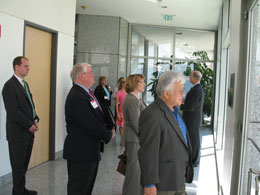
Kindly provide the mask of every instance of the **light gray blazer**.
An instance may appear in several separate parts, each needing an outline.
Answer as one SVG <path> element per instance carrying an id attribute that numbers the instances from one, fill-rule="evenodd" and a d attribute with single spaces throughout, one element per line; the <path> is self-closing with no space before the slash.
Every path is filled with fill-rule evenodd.
<path id="1" fill-rule="evenodd" d="M 127 94 L 123 103 L 123 108 L 124 124 L 124 128 L 123 132 L 124 140 L 130 142 L 139 142 L 138 133 L 139 135 L 139 130 L 138 125 L 140 113 L 144 110 L 146 106 L 144 102 L 142 100 L 138 100 L 137 97 L 131 94 Z"/>
<path id="2" fill-rule="evenodd" d="M 158 98 L 141 113 L 139 121 L 139 141 L 140 147 L 138 154 L 141 172 L 141 183 L 143 186 L 152 184 L 156 185 L 158 191 L 173 191 L 180 190 L 185 184 L 185 179 L 192 180 L 193 174 L 193 170 L 190 159 L 191 155 L 191 151 L 189 138 L 187 133 L 188 145 L 186 143 L 178 123 L 167 105 L 161 98 Z"/>

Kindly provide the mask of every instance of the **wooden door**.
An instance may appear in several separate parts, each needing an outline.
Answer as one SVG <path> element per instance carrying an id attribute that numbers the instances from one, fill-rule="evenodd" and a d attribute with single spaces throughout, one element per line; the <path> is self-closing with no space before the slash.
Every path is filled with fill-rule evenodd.
<path id="1" fill-rule="evenodd" d="M 35 132 L 35 136 L 33 150 L 29 166 L 31 168 L 49 160 L 49 130 L 50 108 L 50 95 L 51 63 L 51 55 L 52 37 L 51 33 L 28 26 L 26 26 L 25 37 L 25 56 L 29 59 L 30 69 L 28 76 L 24 79 L 29 83 L 36 109 L 36 112 L 40 119 L 39 126 L 39 131 Z"/>

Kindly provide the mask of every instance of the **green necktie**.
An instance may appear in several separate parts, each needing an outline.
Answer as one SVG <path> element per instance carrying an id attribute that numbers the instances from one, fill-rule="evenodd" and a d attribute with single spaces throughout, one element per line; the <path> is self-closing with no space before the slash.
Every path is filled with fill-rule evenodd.
<path id="1" fill-rule="evenodd" d="M 28 87 L 27 83 L 23 80 L 22 81 L 24 85 L 25 90 L 31 104 L 33 112 L 33 120 L 36 116 L 36 115 L 32 100 Z"/>

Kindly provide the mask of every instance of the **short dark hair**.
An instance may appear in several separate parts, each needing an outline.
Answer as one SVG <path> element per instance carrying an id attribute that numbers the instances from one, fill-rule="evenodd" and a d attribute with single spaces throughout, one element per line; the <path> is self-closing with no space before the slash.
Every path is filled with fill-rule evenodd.
<path id="1" fill-rule="evenodd" d="M 14 58 L 13 63 L 13 70 L 15 70 L 15 65 L 21 66 L 20 65 L 22 64 L 21 60 L 23 59 L 27 60 L 29 59 L 23 56 L 16 56 L 18 57 Z"/>

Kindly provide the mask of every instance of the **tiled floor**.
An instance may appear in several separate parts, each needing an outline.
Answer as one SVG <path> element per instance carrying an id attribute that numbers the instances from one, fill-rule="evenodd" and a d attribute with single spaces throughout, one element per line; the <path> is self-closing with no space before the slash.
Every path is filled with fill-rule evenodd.
<path id="1" fill-rule="evenodd" d="M 213 137 L 211 131 L 204 128 L 201 132 L 201 140 L 202 144 L 200 165 L 194 169 L 195 173 L 193 184 L 188 184 L 186 188 L 188 195 L 217 195 L 217 185 L 215 161 L 213 142 Z M 50 161 L 28 171 L 27 176 L 27 188 L 37 190 L 39 195 L 66 195 L 67 172 L 66 167 L 66 161 L 62 159 L 59 159 L 55 161 Z M 106 146 L 99 169 L 93 193 L 93 195 L 121 195 L 121 193 L 124 177 L 115 171 L 118 164 L 118 160 L 117 156 L 122 153 L 123 149 L 120 145 L 120 137 L 117 133 L 117 137 L 110 143 Z M 0 195 L 11 195 L 12 184 L 11 183 L 0 188 Z"/>

